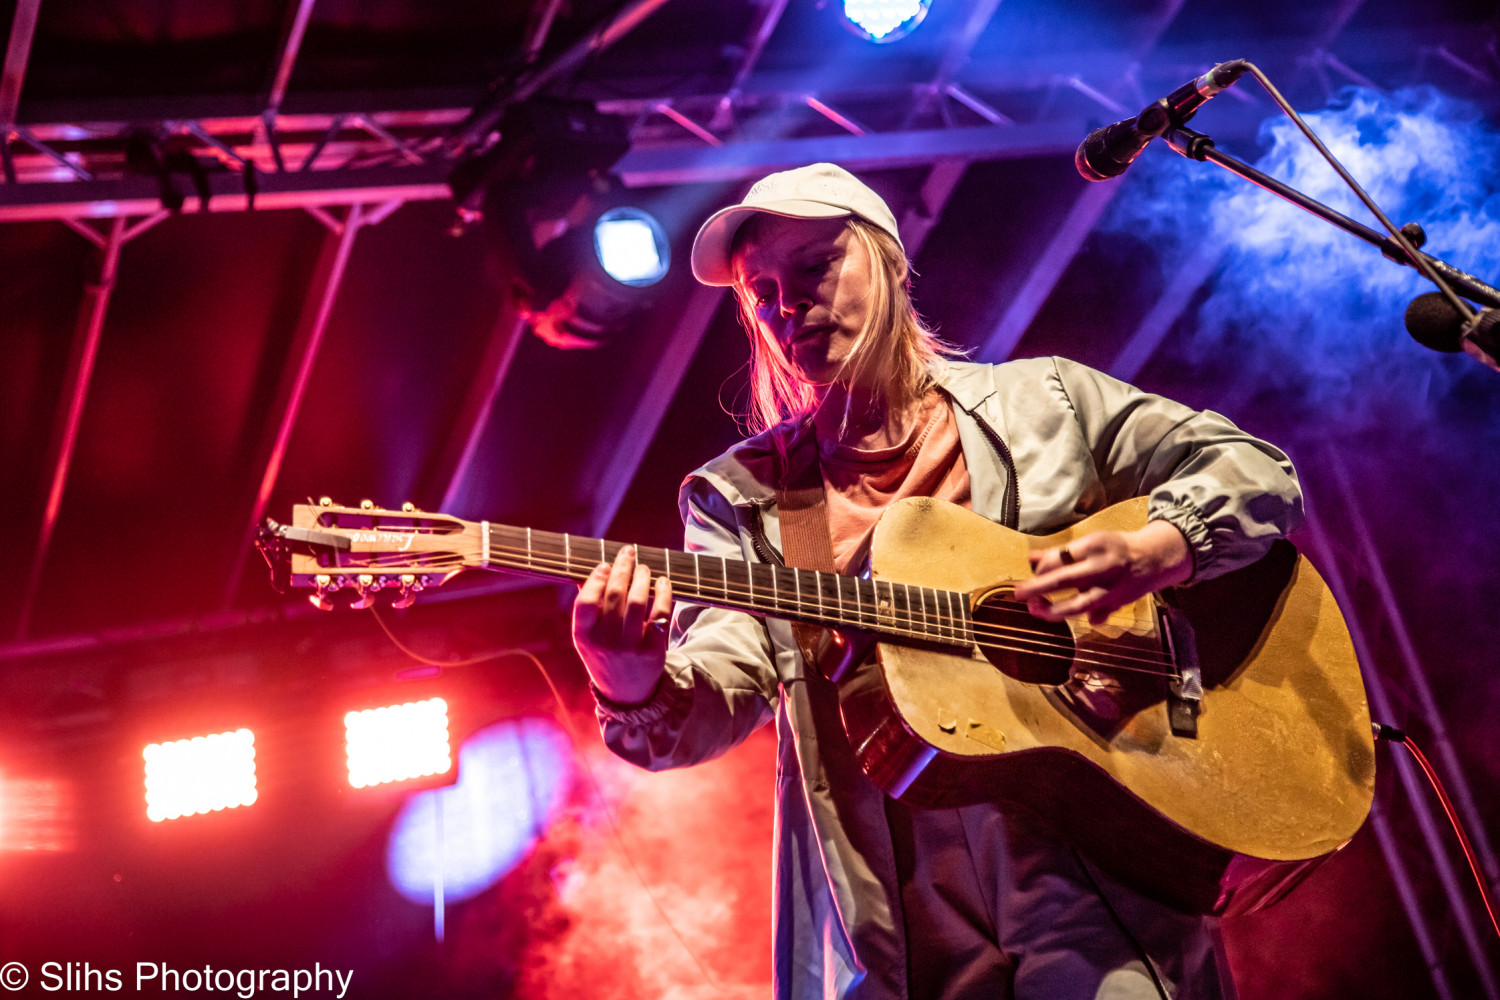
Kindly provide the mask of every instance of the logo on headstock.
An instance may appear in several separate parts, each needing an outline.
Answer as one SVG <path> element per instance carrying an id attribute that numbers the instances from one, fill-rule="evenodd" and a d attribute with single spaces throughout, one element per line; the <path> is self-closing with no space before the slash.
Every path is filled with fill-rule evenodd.
<path id="1" fill-rule="evenodd" d="M 397 546 L 399 551 L 405 551 L 409 549 L 417 534 L 410 532 L 364 531 L 355 530 L 350 533 L 351 540 L 356 543 L 363 543 L 390 546 Z"/>

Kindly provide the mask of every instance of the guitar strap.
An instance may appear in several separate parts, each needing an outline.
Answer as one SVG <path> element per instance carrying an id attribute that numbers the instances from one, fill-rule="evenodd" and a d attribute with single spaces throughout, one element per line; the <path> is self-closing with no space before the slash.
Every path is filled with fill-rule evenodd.
<path id="1" fill-rule="evenodd" d="M 788 567 L 834 573 L 835 568 L 821 467 L 813 456 L 809 461 L 793 462 L 790 474 L 777 490 L 778 513 L 783 557 Z M 792 629 L 806 662 L 817 665 L 828 644 L 828 631 L 821 627 L 803 623 L 792 623 Z"/>

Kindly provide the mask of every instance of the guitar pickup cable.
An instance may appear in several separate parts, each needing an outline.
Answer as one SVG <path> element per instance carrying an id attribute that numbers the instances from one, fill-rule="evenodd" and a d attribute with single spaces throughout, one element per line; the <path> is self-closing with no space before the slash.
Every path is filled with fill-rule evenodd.
<path id="1" fill-rule="evenodd" d="M 1401 744 L 1408 749 L 1433 788 L 1453 828 L 1469 866 L 1497 939 L 1500 939 L 1500 922 L 1497 918 L 1495 905 L 1487 883 L 1481 873 L 1476 853 L 1445 788 L 1435 770 L 1414 740 L 1403 729 L 1377 722 L 1371 722 L 1375 740 Z"/>

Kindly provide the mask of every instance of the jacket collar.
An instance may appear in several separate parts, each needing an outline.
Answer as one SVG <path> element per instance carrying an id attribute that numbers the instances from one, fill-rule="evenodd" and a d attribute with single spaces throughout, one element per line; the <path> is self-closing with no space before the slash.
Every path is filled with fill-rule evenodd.
<path id="1" fill-rule="evenodd" d="M 780 437 L 794 462 L 812 459 L 815 455 L 811 421 L 787 421 L 739 443 L 689 476 L 705 478 L 733 504 L 765 504 L 774 500 L 778 476 L 782 462 L 774 439 Z M 990 364 L 948 361 L 936 375 L 935 384 L 950 396 L 957 406 L 972 417 L 989 425 L 992 431 L 1003 436 L 1004 430 L 999 424 L 999 408 L 985 405 L 997 394 Z"/>

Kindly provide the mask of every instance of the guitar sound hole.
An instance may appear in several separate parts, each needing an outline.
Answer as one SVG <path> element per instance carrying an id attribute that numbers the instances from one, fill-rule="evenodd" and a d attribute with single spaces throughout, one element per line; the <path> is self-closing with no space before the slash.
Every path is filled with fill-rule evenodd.
<path id="1" fill-rule="evenodd" d="M 1072 634 L 1066 622 L 1052 623 L 1035 617 L 1021 604 L 1007 597 L 996 595 L 981 603 L 974 612 L 976 639 L 984 656 L 1001 672 L 1021 682 L 1057 686 L 1069 680 L 1075 648 Z"/>

